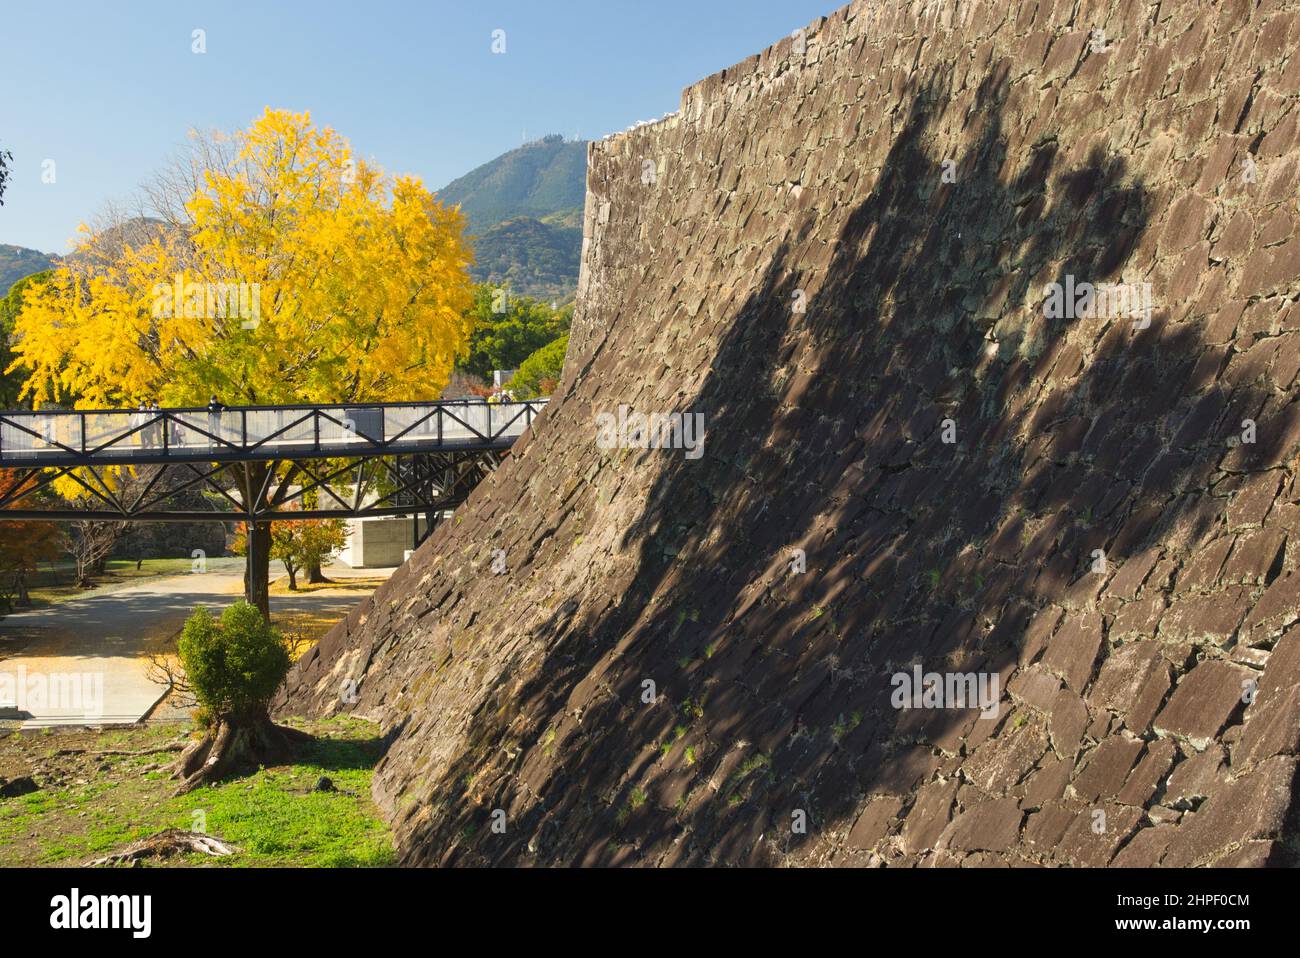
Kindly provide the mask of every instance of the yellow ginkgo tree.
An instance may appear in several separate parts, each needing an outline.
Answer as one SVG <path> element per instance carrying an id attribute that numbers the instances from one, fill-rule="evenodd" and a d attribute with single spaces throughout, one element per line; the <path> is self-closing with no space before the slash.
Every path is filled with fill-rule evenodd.
<path id="1" fill-rule="evenodd" d="M 38 404 L 74 402 L 80 408 L 131 408 L 148 399 L 169 406 L 201 406 L 214 394 L 226 405 L 408 401 L 437 398 L 472 333 L 469 257 L 460 210 L 444 206 L 414 177 L 387 177 L 379 168 L 354 156 L 347 142 L 331 129 L 314 125 L 309 115 L 269 109 L 248 128 L 233 134 L 195 135 L 189 152 L 146 186 L 149 213 L 130 230 L 88 231 L 80 249 L 42 283 L 29 286 L 15 324 L 13 367 L 27 374 L 24 396 Z M 266 614 L 269 523 L 251 529 L 247 597 Z M 262 476 L 253 475 L 246 491 L 262 488 Z"/>

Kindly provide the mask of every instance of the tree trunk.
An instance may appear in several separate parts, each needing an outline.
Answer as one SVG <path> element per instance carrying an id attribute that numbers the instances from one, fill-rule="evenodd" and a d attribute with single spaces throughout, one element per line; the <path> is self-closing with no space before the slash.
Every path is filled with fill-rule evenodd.
<path id="1" fill-rule="evenodd" d="M 331 581 L 324 575 L 319 561 L 313 561 L 307 565 L 307 581 L 312 584 L 327 583 Z"/>
<path id="2" fill-rule="evenodd" d="M 250 520 L 245 523 L 247 534 L 246 562 L 244 580 L 246 600 L 261 612 L 264 618 L 270 621 L 269 600 L 269 576 L 271 541 L 271 525 L 269 521 L 255 522 Z M 247 463 L 244 467 L 242 498 L 251 516 L 254 510 L 266 505 L 263 487 L 269 471 L 275 468 L 275 463 Z"/>
<path id="3" fill-rule="evenodd" d="M 287 562 L 284 563 L 288 579 L 288 587 L 290 591 L 297 591 L 297 580 L 296 575 L 297 571 L 297 567 Z"/>
<path id="4" fill-rule="evenodd" d="M 240 717 L 232 715 L 224 715 L 205 731 L 203 738 L 187 747 L 172 768 L 172 778 L 182 780 L 176 794 L 184 794 L 200 786 L 210 784 L 233 772 L 292 760 L 301 745 L 314 740 L 310 735 L 302 731 L 274 724 L 266 712 L 257 715 Z"/>
<path id="5" fill-rule="evenodd" d="M 247 557 L 244 580 L 245 588 L 245 599 L 262 613 L 263 617 L 269 621 L 269 565 L 271 541 L 271 526 L 269 522 L 249 522 L 247 526 Z"/>
<path id="6" fill-rule="evenodd" d="M 16 604 L 20 607 L 30 607 L 32 603 L 30 597 L 25 572 L 21 571 L 16 574 L 14 586 L 14 591 L 16 595 Z"/>

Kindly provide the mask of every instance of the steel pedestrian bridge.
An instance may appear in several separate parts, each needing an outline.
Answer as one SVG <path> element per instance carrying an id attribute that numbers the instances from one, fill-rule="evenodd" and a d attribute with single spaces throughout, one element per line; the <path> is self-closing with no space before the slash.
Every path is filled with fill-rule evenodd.
<path id="1" fill-rule="evenodd" d="M 0 520 L 41 519 L 68 520 L 101 519 L 265 521 L 277 518 L 354 517 L 432 513 L 454 506 L 496 465 L 544 407 L 547 400 L 494 403 L 478 399 L 406 403 L 262 406 L 144 410 L 0 410 L 0 466 L 7 474 L 0 486 Z M 225 508 L 176 507 L 170 500 L 193 488 L 207 489 Z M 50 496 L 50 484 L 64 476 L 82 487 L 85 509 Z"/>

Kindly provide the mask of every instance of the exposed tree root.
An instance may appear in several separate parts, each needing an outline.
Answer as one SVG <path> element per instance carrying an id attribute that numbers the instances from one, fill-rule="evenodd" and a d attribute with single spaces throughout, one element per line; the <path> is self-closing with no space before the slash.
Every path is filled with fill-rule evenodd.
<path id="1" fill-rule="evenodd" d="M 109 855 L 86 862 L 84 867 L 95 867 L 108 865 L 131 864 L 147 858 L 166 858 L 185 852 L 195 852 L 218 857 L 234 854 L 237 848 L 204 833 L 175 829 L 168 829 L 154 835 L 132 843 Z"/>
<path id="2" fill-rule="evenodd" d="M 189 745 L 182 753 L 173 767 L 172 778 L 182 780 L 176 794 L 184 794 L 200 786 L 212 783 L 234 772 L 293 759 L 303 745 L 313 741 L 313 737 L 299 730 L 274 724 L 267 715 L 251 719 L 223 718 L 207 731 L 202 739 Z"/>

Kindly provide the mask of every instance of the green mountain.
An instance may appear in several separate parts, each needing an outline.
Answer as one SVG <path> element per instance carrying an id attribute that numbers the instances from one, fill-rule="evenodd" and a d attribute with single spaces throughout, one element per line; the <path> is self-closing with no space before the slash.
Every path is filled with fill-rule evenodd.
<path id="1" fill-rule="evenodd" d="M 24 277 L 47 269 L 59 261 L 59 256 L 52 254 L 48 254 L 32 249 L 12 245 L 0 244 L 0 299 L 5 296 L 13 284 Z"/>
<path id="2" fill-rule="evenodd" d="M 459 205 L 466 216 L 476 262 L 470 272 L 476 281 L 509 284 L 516 293 L 547 299 L 569 299 L 576 291 L 581 245 L 582 210 L 585 199 L 586 141 L 565 141 L 561 135 L 554 134 L 508 152 L 450 183 L 437 194 L 442 201 Z"/>
<path id="3" fill-rule="evenodd" d="M 468 220 L 470 233 L 477 234 L 504 220 L 520 216 L 530 216 L 540 220 L 554 213 L 582 208 L 585 199 L 586 141 L 565 141 L 561 135 L 553 134 L 508 152 L 460 177 L 439 191 L 439 198 L 446 202 L 460 205 Z"/>
<path id="4" fill-rule="evenodd" d="M 476 281 L 507 285 L 515 292 L 540 299 L 565 301 L 572 298 L 576 290 L 582 239 L 582 229 L 555 225 L 522 215 L 495 225 L 473 240 L 476 260 L 471 272 Z"/>

